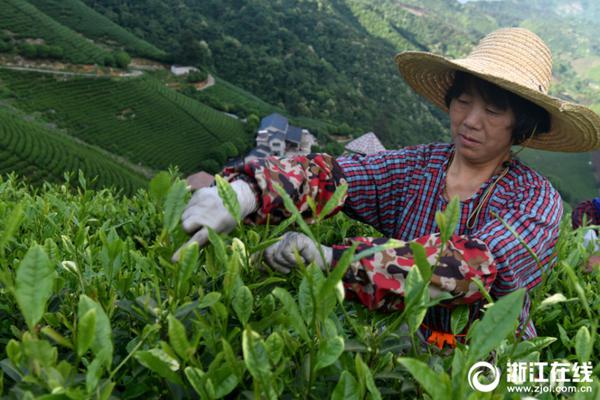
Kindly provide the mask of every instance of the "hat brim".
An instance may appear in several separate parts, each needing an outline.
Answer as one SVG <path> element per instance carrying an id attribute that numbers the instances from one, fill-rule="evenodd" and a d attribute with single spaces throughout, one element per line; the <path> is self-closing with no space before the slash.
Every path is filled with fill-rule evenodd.
<path id="1" fill-rule="evenodd" d="M 444 99 L 447 91 L 453 83 L 454 75 L 457 70 L 467 72 L 518 95 L 545 109 L 551 115 L 551 127 L 549 132 L 534 136 L 523 144 L 527 147 L 552 151 L 573 152 L 583 152 L 595 150 L 600 148 L 600 116 L 588 108 L 574 103 L 570 103 L 499 77 L 493 73 L 491 68 L 483 63 L 470 59 L 463 59 L 451 60 L 435 54 L 424 52 L 409 51 L 398 54 L 395 59 L 401 74 L 406 82 L 413 90 L 427 99 L 444 111 L 448 112 Z"/>

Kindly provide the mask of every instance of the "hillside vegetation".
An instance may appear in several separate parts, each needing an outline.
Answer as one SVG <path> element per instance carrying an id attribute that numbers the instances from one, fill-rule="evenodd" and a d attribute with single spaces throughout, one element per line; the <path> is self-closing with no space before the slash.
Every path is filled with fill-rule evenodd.
<path id="1" fill-rule="evenodd" d="M 531 315 L 540 337 L 522 342 L 514 331 L 523 300 L 522 289 L 495 301 L 482 311 L 482 319 L 469 327 L 468 341 L 447 354 L 422 343 L 415 333 L 431 300 L 425 278 L 432 268 L 420 258 L 407 276 L 406 310 L 392 313 L 369 310 L 356 302 L 346 301 L 336 288 L 353 255 L 350 249 L 333 270 L 324 272 L 313 264 L 296 268 L 285 277 L 263 266 L 255 253 L 266 247 L 289 226 L 309 231 L 322 243 L 340 243 L 343 237 L 374 234 L 369 230 L 341 215 L 310 227 L 294 225 L 295 215 L 279 227 L 240 226 L 230 235 L 211 235 L 207 247 L 189 246 L 176 264 L 169 257 L 187 238 L 179 226 L 179 215 L 189 197 L 184 184 L 163 173 L 155 178 L 148 189 L 125 199 L 110 190 L 92 191 L 82 181 L 34 189 L 12 179 L 0 179 L 0 225 L 6 227 L 0 233 L 0 370 L 0 396 L 7 399 L 56 398 L 79 400 L 119 398 L 126 399 L 269 399 L 290 398 L 313 399 L 383 399 L 490 400 L 490 394 L 472 390 L 467 379 L 468 370 L 477 361 L 491 359 L 504 373 L 511 363 L 545 362 L 544 377 L 550 377 L 549 364 L 560 361 L 566 383 L 556 386 L 541 384 L 548 389 L 543 399 L 559 399 L 571 394 L 578 400 L 592 400 L 599 391 L 598 274 L 583 274 L 580 268 L 590 254 L 581 245 L 581 234 L 563 225 L 557 250 L 558 266 L 532 295 Z M 463 305 L 452 310 L 452 330 L 459 333 L 469 320 Z M 504 374 L 492 396 L 511 399 Z M 227 194 L 224 200 L 233 207 L 235 195 Z M 442 221 L 453 220 L 448 211 Z"/>
<path id="2" fill-rule="evenodd" d="M 67 136 L 45 128 L 33 122 L 24 121 L 20 116 L 0 108 L 0 174 L 4 174 L 14 171 L 18 171 L 19 175 L 30 183 L 40 185 L 45 182 L 63 182 L 64 174 L 68 172 L 76 173 L 80 171 L 90 179 L 90 187 L 113 187 L 121 190 L 126 194 L 132 195 L 138 189 L 147 186 L 146 179 L 95 150 L 81 145 Z"/>
<path id="3" fill-rule="evenodd" d="M 35 5 L 38 9 L 62 24 L 80 33 L 86 37 L 111 48 L 117 48 L 121 46 L 130 54 L 134 56 L 145 57 L 152 59 L 161 60 L 167 58 L 167 53 L 144 41 L 78 0 L 28 0 L 31 4 Z"/>
<path id="4" fill-rule="evenodd" d="M 236 155 L 247 148 L 250 140 L 239 120 L 225 115 L 168 88 L 151 78 L 123 79 L 68 77 L 26 72 L 0 70 L 0 78 L 10 93 L 9 101 L 12 105 L 29 113 L 39 112 L 42 118 L 52 122 L 65 129 L 72 135 L 137 163 L 157 169 L 164 169 L 176 164 L 183 173 L 190 173 L 204 167 L 214 170 L 228 157 Z"/>
<path id="5" fill-rule="evenodd" d="M 0 14 L 0 51 L 12 50 L 14 46 L 20 54 L 30 58 L 47 57 L 64 60 L 77 64 L 93 63 L 104 65 L 105 61 L 112 56 L 110 52 L 96 45 L 69 28 L 57 22 L 26 1 L 22 0 L 0 0 L 0 6 L 2 10 Z"/>

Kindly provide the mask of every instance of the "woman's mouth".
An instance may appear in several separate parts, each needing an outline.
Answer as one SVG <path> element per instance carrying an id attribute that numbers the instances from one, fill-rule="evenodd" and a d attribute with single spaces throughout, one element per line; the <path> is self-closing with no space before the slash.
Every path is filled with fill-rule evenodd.
<path id="1" fill-rule="evenodd" d="M 467 145 L 476 145 L 481 143 L 481 142 L 467 135 L 461 134 L 459 134 L 460 140 L 462 144 Z"/>

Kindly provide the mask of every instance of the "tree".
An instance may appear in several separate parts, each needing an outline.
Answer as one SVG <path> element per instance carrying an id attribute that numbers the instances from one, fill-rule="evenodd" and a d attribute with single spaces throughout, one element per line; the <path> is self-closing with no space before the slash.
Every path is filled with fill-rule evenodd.
<path id="1" fill-rule="evenodd" d="M 201 70 L 193 70 L 191 71 L 190 71 L 186 78 L 187 82 L 191 83 L 195 83 L 204 81 L 207 79 L 208 75 L 207 71 Z"/>
<path id="2" fill-rule="evenodd" d="M 131 62 L 131 58 L 127 52 L 123 51 L 118 51 L 114 54 L 114 58 L 116 66 L 123 69 L 126 69 L 130 63 Z"/>
<path id="3" fill-rule="evenodd" d="M 260 121 L 259 117 L 255 114 L 251 114 L 247 117 L 246 126 L 246 131 L 250 134 L 256 133 L 258 129 L 260 122 Z"/>

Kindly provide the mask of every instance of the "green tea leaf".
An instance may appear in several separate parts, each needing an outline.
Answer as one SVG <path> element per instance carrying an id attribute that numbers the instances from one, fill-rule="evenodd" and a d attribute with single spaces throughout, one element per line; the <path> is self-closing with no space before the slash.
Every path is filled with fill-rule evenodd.
<path id="1" fill-rule="evenodd" d="M 80 358 L 85 353 L 90 347 L 95 337 L 96 323 L 96 310 L 92 308 L 87 310 L 83 316 L 80 316 L 78 325 L 77 330 L 77 353 Z"/>
<path id="2" fill-rule="evenodd" d="M 164 171 L 161 171 L 153 177 L 149 184 L 149 188 L 148 192 L 151 198 L 156 201 L 156 203 L 160 204 L 166 196 L 168 192 L 171 185 L 171 178 L 168 172 Z"/>
<path id="3" fill-rule="evenodd" d="M 92 393 L 97 387 L 100 379 L 104 371 L 109 369 L 110 365 L 110 360 L 112 356 L 110 349 L 106 349 L 99 352 L 91 363 L 88 365 L 86 373 L 86 389 L 88 393 Z"/>
<path id="4" fill-rule="evenodd" d="M 285 208 L 291 213 L 302 232 L 308 236 L 317 246 L 320 250 L 319 244 L 311 230 L 295 205 L 292 199 L 287 193 L 279 184 L 275 183 L 273 186 L 278 193 L 282 198 Z"/>
<path id="5" fill-rule="evenodd" d="M 434 372 L 428 365 L 416 359 L 402 357 L 398 358 L 398 362 L 404 366 L 427 393 L 430 394 L 433 400 L 448 400 L 452 399 L 452 393 L 450 385 L 450 380 L 447 374 L 445 373 Z"/>
<path id="6" fill-rule="evenodd" d="M 233 217 L 238 224 L 240 223 L 241 219 L 241 212 L 239 202 L 235 191 L 228 182 L 219 175 L 215 175 L 215 180 L 219 196 L 223 202 L 224 206 Z"/>
<path id="7" fill-rule="evenodd" d="M 14 235 L 18 229 L 22 221 L 24 215 L 23 211 L 23 207 L 22 203 L 18 203 L 13 209 L 8 218 L 4 222 L 4 228 L 0 237 L 0 255 L 3 259 L 5 256 L 5 249 L 6 245 Z"/>
<path id="8" fill-rule="evenodd" d="M 514 332 L 517 320 L 521 312 L 525 293 L 525 289 L 520 289 L 499 299 L 490 307 L 486 311 L 483 317 L 478 324 L 471 327 L 469 331 L 470 344 L 469 347 L 468 359 L 470 363 L 482 360 L 493 349 L 510 334 Z"/>
<path id="9" fill-rule="evenodd" d="M 236 314 L 242 325 L 246 325 L 252 313 L 253 305 L 253 296 L 249 288 L 245 286 L 241 286 L 237 290 L 232 302 L 232 306 Z"/>
<path id="10" fill-rule="evenodd" d="M 91 349 L 97 357 L 101 351 L 108 351 L 110 355 L 109 360 L 111 365 L 113 352 L 112 333 L 110 321 L 101 306 L 90 298 L 83 294 L 80 297 L 78 307 L 78 315 L 84 315 L 91 309 L 95 310 L 96 317 L 95 332 L 94 339 L 91 345 Z"/>
<path id="11" fill-rule="evenodd" d="M 186 377 L 194 389 L 201 398 L 205 398 L 209 397 L 205 389 L 207 377 L 204 371 L 201 370 L 201 369 L 188 366 L 184 370 Z"/>
<path id="12" fill-rule="evenodd" d="M 213 245 L 214 250 L 220 265 L 223 266 L 227 263 L 228 258 L 227 256 L 227 252 L 225 249 L 225 244 L 217 232 L 212 228 L 207 226 L 208 232 L 208 238 L 209 242 Z"/>
<path id="13" fill-rule="evenodd" d="M 340 357 L 344 350 L 344 341 L 342 337 L 338 336 L 325 340 L 321 341 L 317 354 L 316 359 L 316 364 L 314 368 L 315 371 L 328 366 L 334 363 Z"/>
<path id="14" fill-rule="evenodd" d="M 210 292 L 204 296 L 198 305 L 198 309 L 209 308 L 220 300 L 222 296 L 222 294 L 217 292 Z"/>
<path id="15" fill-rule="evenodd" d="M 555 293 L 542 301 L 535 310 L 538 311 L 549 306 L 560 303 L 565 302 L 569 301 L 568 300 L 562 293 Z"/>
<path id="16" fill-rule="evenodd" d="M 590 361 L 590 357 L 593 349 L 593 345 L 590 333 L 586 326 L 582 326 L 578 331 L 575 338 L 575 347 L 577 356 L 579 361 L 583 363 Z"/>
<path id="17" fill-rule="evenodd" d="M 284 348 L 284 342 L 279 333 L 274 332 L 266 339 L 265 343 L 270 359 L 273 365 L 277 364 L 281 358 Z"/>
<path id="18" fill-rule="evenodd" d="M 305 275 L 300 284 L 298 288 L 298 303 L 302 317 L 307 325 L 311 323 L 315 313 L 315 304 L 313 300 L 312 293 L 310 287 L 310 283 Z"/>
<path id="19" fill-rule="evenodd" d="M 185 201 L 187 193 L 187 190 L 185 182 L 180 180 L 174 183 L 169 190 L 167 194 L 164 206 L 163 222 L 165 230 L 170 233 L 175 230 L 179 223 L 182 214 L 185 208 Z"/>
<path id="20" fill-rule="evenodd" d="M 466 364 L 465 353 L 458 347 L 454 349 L 451 370 L 451 382 L 453 390 L 454 390 L 453 397 L 460 399 L 464 398 L 465 385 L 464 384 L 467 380 L 467 368 Z"/>
<path id="21" fill-rule="evenodd" d="M 180 357 L 186 362 L 194 352 L 194 348 L 190 344 L 187 337 L 186 331 L 184 326 L 178 319 L 171 315 L 168 315 L 168 330 L 169 342 L 179 357 Z"/>
<path id="22" fill-rule="evenodd" d="M 272 374 L 270 365 L 269 356 L 264 343 L 260 336 L 255 332 L 248 328 L 246 328 L 243 333 L 242 340 L 242 346 L 244 362 L 248 370 L 253 377 L 255 381 L 259 383 L 267 392 L 271 392 L 271 386 Z"/>
<path id="23" fill-rule="evenodd" d="M 337 207 L 342 206 L 345 200 L 347 194 L 348 186 L 347 182 L 337 187 L 334 193 L 319 213 L 318 220 L 322 220 L 328 217 L 331 212 Z"/>
<path id="24" fill-rule="evenodd" d="M 71 349 L 73 349 L 73 344 L 66 338 L 49 326 L 44 326 L 41 330 L 42 333 L 64 347 Z"/>
<path id="25" fill-rule="evenodd" d="M 371 395 L 372 398 L 376 400 L 381 400 L 381 395 L 378 389 L 375 384 L 370 368 L 364 362 L 360 354 L 357 354 L 355 358 L 355 364 L 356 372 L 360 382 L 364 382 L 364 384 Z"/>
<path id="26" fill-rule="evenodd" d="M 180 377 L 174 371 L 178 371 L 180 366 L 178 361 L 173 358 L 161 349 L 155 348 L 150 350 L 136 352 L 134 356 L 143 366 L 157 373 L 157 374 L 173 383 L 182 384 Z"/>
<path id="27" fill-rule="evenodd" d="M 213 386 L 214 396 L 216 398 L 222 398 L 228 395 L 235 389 L 239 382 L 237 376 L 230 371 L 228 367 L 222 367 L 209 372 L 211 381 Z"/>
<path id="28" fill-rule="evenodd" d="M 356 380 L 348 371 L 344 370 L 341 374 L 340 378 L 331 396 L 331 400 L 359 400 L 360 398 L 358 391 L 358 384 Z"/>
<path id="29" fill-rule="evenodd" d="M 465 305 L 461 305 L 454 309 L 451 313 L 451 330 L 454 335 L 459 334 L 463 331 L 465 327 L 468 322 L 469 316 L 469 307 Z"/>
<path id="30" fill-rule="evenodd" d="M 459 221 L 460 209 L 460 201 L 458 196 L 454 196 L 448 204 L 443 214 L 443 225 L 439 225 L 442 244 L 442 246 L 445 246 L 447 242 L 455 231 L 457 225 Z"/>
<path id="31" fill-rule="evenodd" d="M 428 260 L 426 254 L 425 248 L 420 244 L 415 242 L 411 242 L 410 246 L 416 266 L 419 268 L 422 277 L 425 282 L 429 282 L 431 280 L 432 274 L 433 269 Z"/>
<path id="32" fill-rule="evenodd" d="M 306 341 L 310 340 L 307 330 L 297 305 L 292 296 L 288 291 L 280 287 L 276 287 L 278 288 L 273 289 L 273 295 L 279 299 L 283 305 L 287 313 L 288 320 L 291 326 L 300 336 L 300 337 Z"/>
<path id="33" fill-rule="evenodd" d="M 184 248 L 183 247 L 178 266 L 179 264 L 177 282 L 177 294 L 181 297 L 186 295 L 189 287 L 189 283 L 192 276 L 197 269 L 199 264 L 199 247 L 197 242 L 194 242 Z"/>
<path id="34" fill-rule="evenodd" d="M 317 293 L 317 302 L 322 305 L 326 304 L 325 297 L 333 296 L 337 296 L 336 292 L 338 283 L 340 283 L 351 263 L 355 251 L 358 244 L 354 243 L 351 248 L 345 250 L 333 270 L 332 269 L 325 281 Z M 321 316 L 325 319 L 333 310 L 334 305 L 329 309 L 323 306 L 321 307 L 322 311 Z"/>
<path id="35" fill-rule="evenodd" d="M 28 251 L 17 269 L 15 282 L 16 286 L 15 292 L 15 296 L 20 309 L 30 330 L 32 330 L 42 317 L 45 311 L 47 302 L 52 295 L 56 272 L 52 267 L 48 258 L 42 247 L 38 245 L 34 245 Z"/>

